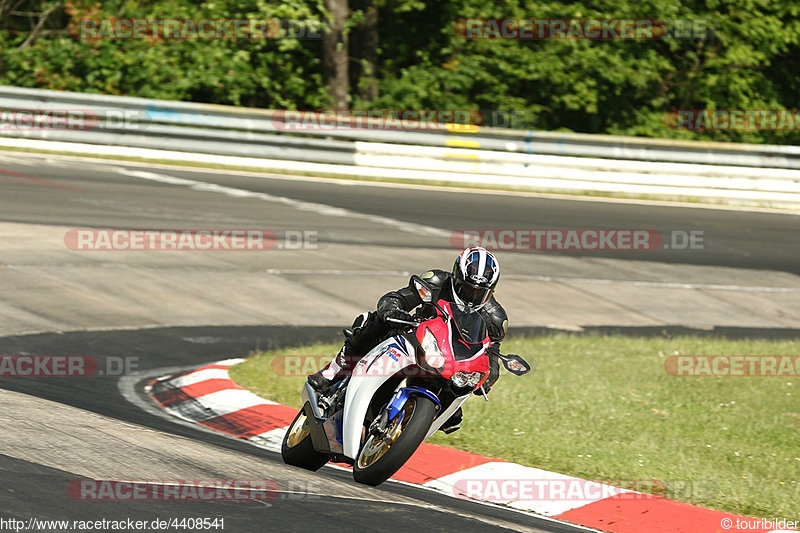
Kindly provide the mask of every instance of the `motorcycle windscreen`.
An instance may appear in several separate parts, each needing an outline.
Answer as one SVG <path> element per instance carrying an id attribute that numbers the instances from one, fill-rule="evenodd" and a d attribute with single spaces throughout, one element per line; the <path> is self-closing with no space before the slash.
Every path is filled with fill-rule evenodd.
<path id="1" fill-rule="evenodd" d="M 468 359 L 476 355 L 483 347 L 483 341 L 487 335 L 487 329 L 484 321 L 479 312 L 467 312 L 459 310 L 456 306 L 452 306 L 453 328 L 453 347 L 455 360 L 461 360 Z"/>

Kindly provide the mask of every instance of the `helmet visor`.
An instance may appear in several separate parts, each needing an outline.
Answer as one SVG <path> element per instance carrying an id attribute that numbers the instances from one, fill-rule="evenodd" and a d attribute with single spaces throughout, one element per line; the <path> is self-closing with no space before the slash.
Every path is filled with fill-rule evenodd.
<path id="1" fill-rule="evenodd" d="M 484 304 L 489 298 L 493 289 L 473 286 L 461 280 L 456 279 L 454 285 L 454 289 L 457 296 L 463 301 L 474 306 L 478 306 Z"/>

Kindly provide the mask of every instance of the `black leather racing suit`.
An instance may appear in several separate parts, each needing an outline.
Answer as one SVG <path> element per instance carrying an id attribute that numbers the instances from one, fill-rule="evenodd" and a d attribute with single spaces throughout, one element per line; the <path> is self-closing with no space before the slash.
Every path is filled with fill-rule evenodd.
<path id="1" fill-rule="evenodd" d="M 401 310 L 409 312 L 421 305 L 417 315 L 427 318 L 436 315 L 432 305 L 423 303 L 410 280 L 409 285 L 398 290 L 390 292 L 381 297 L 377 306 L 377 313 L 371 313 L 359 316 L 353 324 L 353 336 L 347 339 L 339 356 L 339 365 L 347 372 L 371 349 L 391 334 L 394 328 L 382 319 L 392 310 Z M 507 332 L 508 326 L 507 314 L 500 304 L 493 297 L 479 310 L 486 325 L 491 344 L 487 351 L 490 363 L 490 371 L 486 381 L 487 390 L 492 386 L 499 376 L 498 354 L 500 353 L 500 344 Z M 433 302 L 442 299 L 451 302 L 457 301 L 452 291 L 451 273 L 438 269 L 429 271 L 421 276 L 433 289 Z"/>

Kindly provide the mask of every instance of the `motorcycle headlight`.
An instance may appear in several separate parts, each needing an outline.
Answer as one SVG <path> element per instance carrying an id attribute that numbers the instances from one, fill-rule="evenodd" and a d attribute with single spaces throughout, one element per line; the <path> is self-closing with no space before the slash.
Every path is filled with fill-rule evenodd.
<path id="1" fill-rule="evenodd" d="M 429 328 L 426 328 L 421 345 L 424 351 L 426 363 L 431 367 L 440 370 L 445 366 L 445 359 L 441 352 L 435 337 Z"/>
<path id="2" fill-rule="evenodd" d="M 475 371 L 477 372 L 457 372 L 450 378 L 454 385 L 459 388 L 471 387 L 475 387 L 482 378 L 483 377 L 483 373 Z"/>

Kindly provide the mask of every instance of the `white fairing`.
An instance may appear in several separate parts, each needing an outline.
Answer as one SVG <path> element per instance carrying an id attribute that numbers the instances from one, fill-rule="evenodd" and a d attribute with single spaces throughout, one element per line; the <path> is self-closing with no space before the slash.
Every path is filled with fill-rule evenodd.
<path id="1" fill-rule="evenodd" d="M 425 438 L 426 439 L 432 435 L 449 419 L 451 415 L 455 413 L 460 406 L 471 396 L 468 394 L 457 398 L 456 398 L 447 409 L 444 410 L 433 422 Z"/>
<path id="2" fill-rule="evenodd" d="M 343 413 L 343 451 L 344 455 L 354 460 L 359 451 L 361 440 L 363 423 L 370 403 L 378 388 L 400 370 L 416 363 L 414 348 L 407 342 L 396 337 L 392 337 L 381 343 L 374 348 L 356 364 L 347 387 Z"/>

